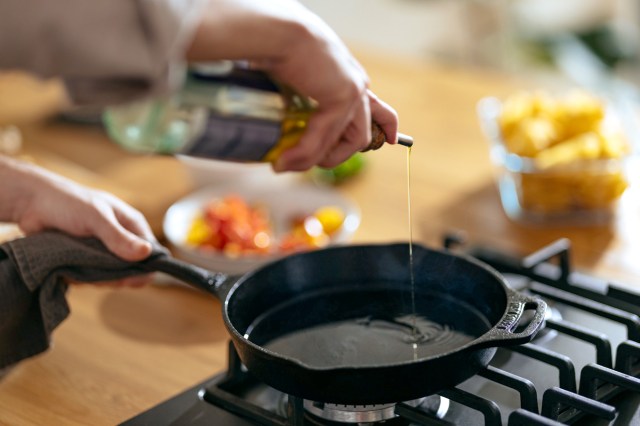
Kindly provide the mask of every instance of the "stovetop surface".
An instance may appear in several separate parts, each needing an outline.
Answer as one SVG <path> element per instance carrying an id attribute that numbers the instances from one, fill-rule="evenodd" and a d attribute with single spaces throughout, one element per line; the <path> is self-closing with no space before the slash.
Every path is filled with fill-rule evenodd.
<path id="1" fill-rule="evenodd" d="M 621 293 L 615 288 L 609 290 L 606 284 L 585 276 L 571 278 L 580 296 L 566 298 L 567 282 L 547 287 L 547 277 L 562 281 L 573 274 L 563 265 L 556 267 L 547 262 L 556 252 L 542 257 L 537 267 L 527 269 L 527 273 L 513 273 L 509 259 L 505 265 L 490 257 L 488 261 L 504 274 L 512 287 L 522 292 L 541 295 L 550 305 L 547 326 L 532 343 L 513 348 L 498 350 L 488 369 L 440 395 L 450 398 L 449 410 L 441 420 L 431 413 L 427 422 L 415 423 L 399 418 L 386 421 L 385 426 L 423 424 L 446 425 L 479 425 L 508 424 L 511 413 L 523 407 L 537 413 L 551 410 L 552 395 L 547 395 L 549 389 L 562 388 L 554 393 L 571 392 L 569 396 L 582 393 L 580 380 L 584 368 L 593 369 L 592 364 L 599 364 L 617 369 L 622 362 L 616 358 L 618 349 L 621 344 L 627 349 L 638 350 L 628 363 L 635 368 L 631 375 L 640 377 L 640 346 L 636 343 L 640 329 L 640 303 L 632 307 L 633 313 L 593 303 L 591 298 L 601 299 L 610 294 L 614 305 L 629 307 L 629 302 L 637 302 L 640 295 Z M 126 426 L 157 425 L 216 425 L 223 426 L 288 425 L 286 418 L 286 397 L 275 390 L 251 379 L 241 392 L 222 392 L 226 401 L 219 403 L 216 397 L 228 375 L 221 372 L 122 424 Z M 562 423 L 580 425 L 640 425 L 640 379 L 632 379 L 622 387 L 607 385 L 598 388 L 598 398 L 617 408 L 615 420 L 605 420 L 564 405 L 556 410 L 557 417 Z M 271 420 L 249 420 L 247 414 L 233 414 L 235 404 L 255 406 L 257 411 L 267 413 Z M 304 425 L 334 425 L 338 424 L 305 415 Z M 470 408 L 464 404 L 474 404 L 477 397 L 494 402 Z M 540 281 L 531 281 L 532 272 L 541 273 Z M 516 423 L 524 425 L 545 424 L 539 418 L 537 422 Z M 490 407 L 496 405 L 499 411 L 492 414 Z M 523 392 L 529 394 L 529 399 L 523 399 Z"/>

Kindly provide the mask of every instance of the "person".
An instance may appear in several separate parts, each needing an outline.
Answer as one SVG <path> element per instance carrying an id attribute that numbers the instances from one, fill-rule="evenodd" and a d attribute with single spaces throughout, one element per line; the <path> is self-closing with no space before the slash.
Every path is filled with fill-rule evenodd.
<path id="1" fill-rule="evenodd" d="M 299 143 L 282 154 L 273 166 L 276 171 L 303 171 L 315 166 L 334 167 L 370 144 L 372 119 L 379 124 L 390 143 L 396 143 L 398 123 L 397 113 L 370 91 L 368 75 L 336 34 L 319 17 L 294 0 L 95 0 L 5 0 L 0 3 L 0 69 L 23 70 L 45 77 L 57 77 L 63 80 L 70 99 L 77 105 L 108 105 L 165 94 L 178 88 L 186 63 L 220 60 L 242 60 L 318 102 L 317 107 Z M 89 267 L 95 263 L 106 262 L 111 266 L 100 269 L 100 279 L 118 279 L 121 285 L 140 285 L 148 276 L 133 277 L 115 272 L 114 262 L 144 260 L 154 251 L 155 240 L 144 215 L 111 194 L 86 187 L 36 166 L 12 158 L 0 156 L 0 221 L 16 222 L 31 239 L 20 238 L 1 244 L 0 257 L 0 371 L 48 349 L 52 332 L 69 313 L 65 297 L 66 280 L 96 278 L 95 271 L 86 275 L 82 267 L 59 265 L 60 257 L 74 255 L 73 261 Z M 59 252 L 61 241 L 42 231 L 54 229 L 75 236 L 95 237 L 114 254 L 113 258 L 65 248 Z M 26 247 L 35 238 L 39 243 Z"/>
<path id="2" fill-rule="evenodd" d="M 243 60 L 317 101 L 318 107 L 299 143 L 281 155 L 273 167 L 276 171 L 303 171 L 315 166 L 334 167 L 368 145 L 371 138 L 370 120 L 375 120 L 382 128 L 391 144 L 397 139 L 398 119 L 396 112 L 369 90 L 369 79 L 365 71 L 338 36 L 316 15 L 295 0 L 112 0 L 85 1 L 81 0 L 9 0 L 0 2 L 0 69 L 21 69 L 46 77 L 62 78 L 72 102 L 78 105 L 107 105 L 158 95 L 176 89 L 185 63 L 219 60 Z M 14 159 L 0 158 L 0 221 L 16 222 L 27 235 L 46 229 L 56 229 L 78 236 L 96 236 L 118 257 L 133 261 L 144 259 L 150 254 L 154 237 L 142 214 L 113 195 L 85 187 L 35 166 Z M 141 279 L 129 278 L 121 283 L 137 285 Z"/>

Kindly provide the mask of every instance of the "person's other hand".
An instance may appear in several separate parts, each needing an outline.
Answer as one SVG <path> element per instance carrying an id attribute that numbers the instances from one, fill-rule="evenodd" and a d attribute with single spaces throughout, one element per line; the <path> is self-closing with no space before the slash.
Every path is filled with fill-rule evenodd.
<path id="1" fill-rule="evenodd" d="M 274 0 L 267 2 L 259 0 L 211 0 L 211 6 L 203 17 L 186 55 L 191 61 L 219 59 L 247 59 L 257 68 L 264 70 L 277 80 L 290 86 L 301 94 L 311 97 L 318 103 L 318 109 L 313 115 L 305 133 L 296 146 L 284 152 L 273 166 L 278 171 L 303 171 L 315 166 L 333 167 L 349 158 L 352 154 L 367 147 L 371 140 L 371 119 L 382 127 L 389 143 L 396 143 L 398 123 L 397 113 L 368 90 L 369 80 L 366 72 L 335 33 L 321 19 L 295 0 Z"/>
<path id="2" fill-rule="evenodd" d="M 102 241 L 109 250 L 117 256 L 127 261 L 138 261 L 150 256 L 155 238 L 144 216 L 134 208 L 118 198 L 106 192 L 89 188 L 35 166 L 0 158 L 0 177 L 4 177 L 3 172 L 10 175 L 12 179 L 8 185 L 3 182 L 4 188 L 0 189 L 0 200 L 13 206 L 10 217 L 4 219 L 17 223 L 23 232 L 28 235 L 47 229 L 57 229 L 78 237 L 95 237 Z M 145 274 L 128 278 L 110 283 L 116 285 L 139 286 L 149 281 L 150 275 Z M 0 209 L 0 219 L 3 219 L 3 209 Z"/>

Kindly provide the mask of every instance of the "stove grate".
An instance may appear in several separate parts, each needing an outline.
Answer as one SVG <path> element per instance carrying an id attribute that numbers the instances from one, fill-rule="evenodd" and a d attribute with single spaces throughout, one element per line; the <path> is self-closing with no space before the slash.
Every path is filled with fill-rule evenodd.
<path id="1" fill-rule="evenodd" d="M 531 380 L 490 365 L 477 376 L 519 392 L 520 407 L 509 413 L 508 426 L 544 426 L 575 423 L 588 416 L 594 416 L 610 421 L 616 417 L 616 407 L 606 404 L 622 392 L 640 392 L 640 315 L 640 296 L 610 285 L 594 290 L 593 282 L 584 285 L 579 274 L 572 272 L 570 266 L 570 243 L 566 240 L 560 240 L 523 259 L 519 259 L 482 248 L 474 248 L 470 253 L 503 273 L 514 273 L 531 279 L 526 290 L 542 297 L 621 324 L 627 329 L 627 340 L 618 345 L 614 369 L 611 342 L 606 335 L 562 319 L 547 319 L 546 326 L 551 330 L 592 345 L 595 349 L 595 362 L 584 366 L 580 372 L 579 389 L 575 366 L 570 357 L 533 343 L 512 347 L 507 350 L 552 366 L 558 371 L 558 385 L 544 390 L 540 408 L 536 388 Z M 229 368 L 225 378 L 215 385 L 201 391 L 202 399 L 265 426 L 302 426 L 308 424 L 302 399 L 288 395 L 286 414 L 275 413 L 259 407 L 238 396 L 240 389 L 253 379 L 243 368 L 231 342 L 229 348 Z M 481 413 L 487 426 L 502 425 L 502 412 L 497 403 L 454 386 L 437 394 L 443 397 Z M 423 410 L 404 403 L 397 403 L 394 414 L 412 424 L 424 425 L 449 426 L 454 424 L 445 419 L 441 419 Z M 448 239 L 445 246 L 450 249 L 461 242 L 456 239 Z M 556 259 L 559 266 L 551 264 Z"/>
<path id="2" fill-rule="evenodd" d="M 490 365 L 486 369 L 479 372 L 478 375 L 492 381 L 511 388 L 517 391 L 520 396 L 520 404 L 523 409 L 533 412 L 538 412 L 538 400 L 537 391 L 534 385 L 530 380 L 521 377 L 509 372 L 502 370 Z"/>

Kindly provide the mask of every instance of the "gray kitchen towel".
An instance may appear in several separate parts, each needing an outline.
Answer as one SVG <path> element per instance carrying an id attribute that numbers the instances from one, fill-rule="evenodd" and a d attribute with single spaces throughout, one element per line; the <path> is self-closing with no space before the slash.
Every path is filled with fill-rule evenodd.
<path id="1" fill-rule="evenodd" d="M 80 282 L 108 281 L 148 272 L 138 265 L 122 260 L 109 252 L 98 240 L 91 238 L 77 238 L 58 232 L 48 231 L 31 236 L 10 241 L 0 245 L 0 370 L 31 356 L 41 353 L 49 348 L 53 330 L 68 316 L 70 311 L 65 296 L 67 288 L 65 277 Z M 166 256 L 167 252 L 163 247 L 157 247 L 150 257 Z"/>

